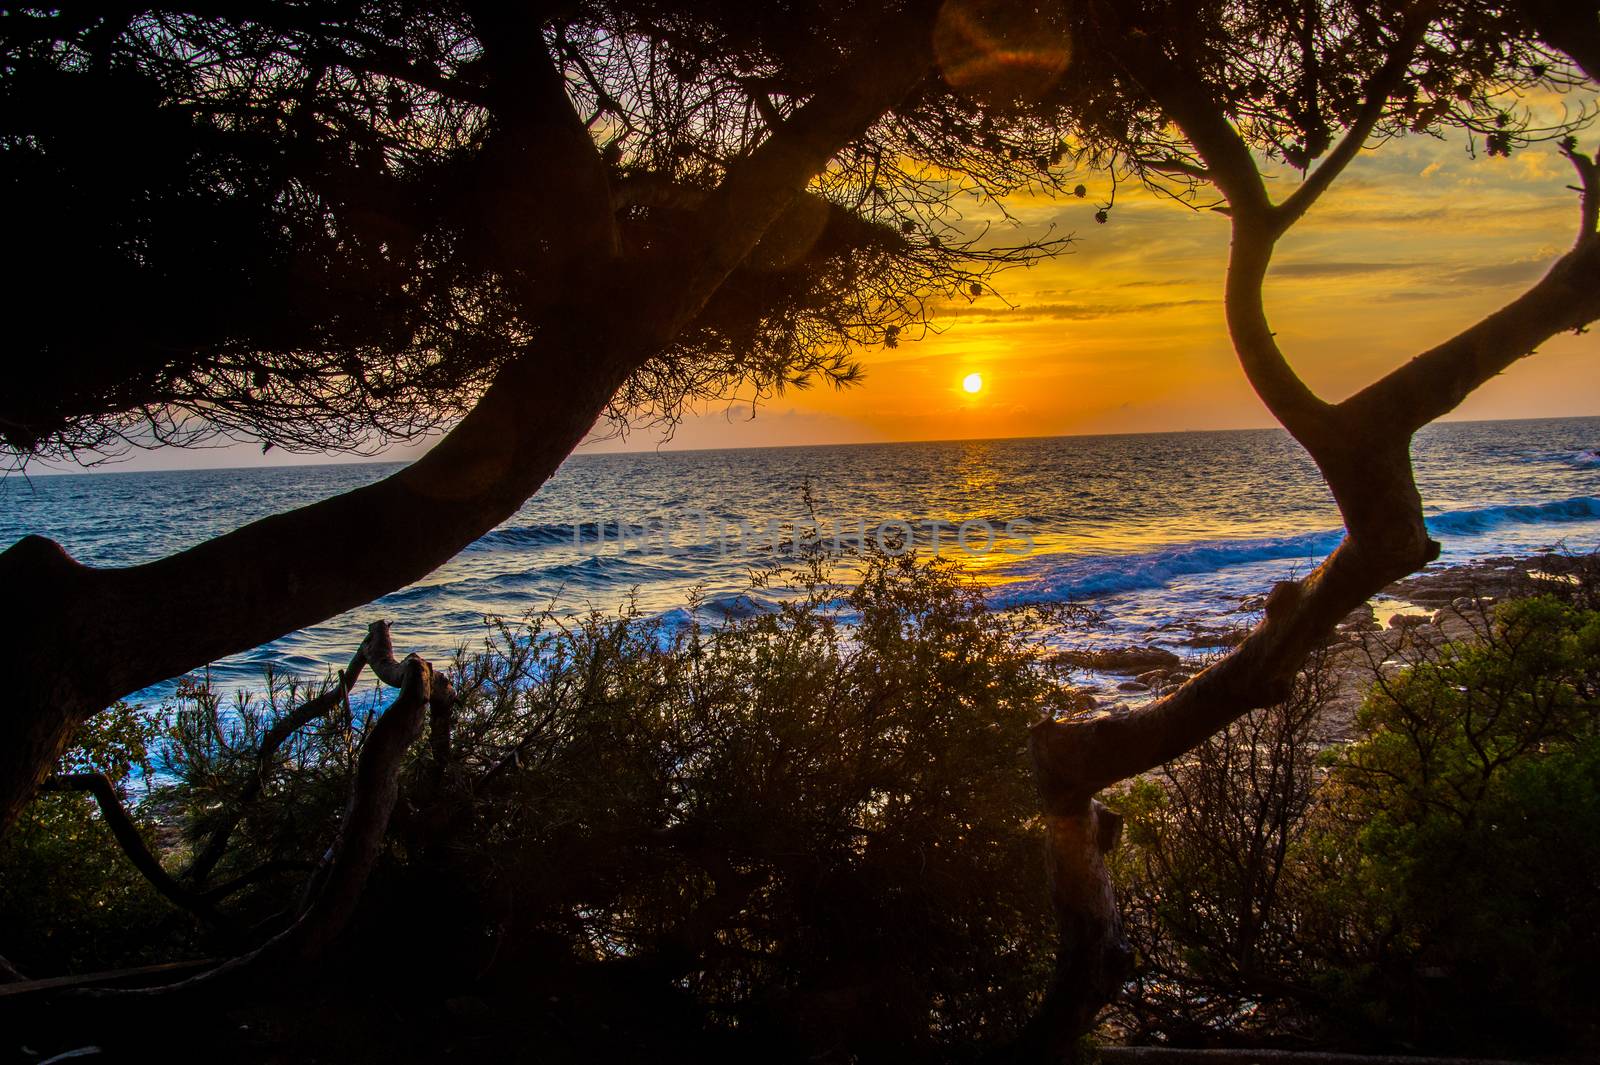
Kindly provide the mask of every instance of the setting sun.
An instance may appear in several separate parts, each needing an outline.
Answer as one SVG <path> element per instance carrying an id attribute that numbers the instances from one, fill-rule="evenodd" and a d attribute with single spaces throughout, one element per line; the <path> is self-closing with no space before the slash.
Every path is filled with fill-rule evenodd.
<path id="1" fill-rule="evenodd" d="M 982 390 L 984 383 L 981 374 L 977 373 L 971 373 L 963 379 L 962 386 L 967 393 L 976 394 Z"/>

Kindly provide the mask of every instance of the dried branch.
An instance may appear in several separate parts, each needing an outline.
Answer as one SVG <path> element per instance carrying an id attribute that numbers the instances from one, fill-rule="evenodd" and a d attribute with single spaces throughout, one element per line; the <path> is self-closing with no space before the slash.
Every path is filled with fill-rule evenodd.
<path id="1" fill-rule="evenodd" d="M 262 792 L 279 748 L 299 729 L 325 715 L 345 701 L 358 680 L 366 660 L 359 649 L 344 670 L 340 672 L 335 685 L 274 723 L 263 736 L 256 758 L 255 769 L 242 788 L 234 806 L 213 829 L 206 842 L 183 873 L 183 878 L 197 885 L 203 884 L 225 852 L 234 830 L 248 808 Z"/>

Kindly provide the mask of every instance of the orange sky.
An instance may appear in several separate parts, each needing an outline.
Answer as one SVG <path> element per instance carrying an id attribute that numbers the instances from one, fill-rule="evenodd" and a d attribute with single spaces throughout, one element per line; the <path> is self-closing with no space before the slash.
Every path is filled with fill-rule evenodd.
<path id="1" fill-rule="evenodd" d="M 1007 203 L 1021 230 L 1001 237 L 1070 233 L 1076 240 L 1067 255 L 994 279 L 1011 308 L 993 295 L 945 307 L 936 317 L 937 336 L 862 353 L 866 379 L 854 389 L 793 392 L 764 404 L 751 419 L 748 403 L 688 418 L 669 441 L 650 429 L 584 445 L 587 452 L 1258 427 L 1273 424 L 1235 364 L 1219 305 L 1229 228 L 1226 219 L 1123 186 L 1108 225 L 1096 225 L 1092 214 L 1108 192 L 1106 180 L 1086 174 L 1087 199 L 1013 199 Z M 1342 396 L 1505 302 L 1535 280 L 1572 239 L 1578 211 L 1572 171 L 1553 145 L 1534 147 L 1507 159 L 1471 158 L 1463 141 L 1410 137 L 1365 154 L 1282 243 L 1269 283 L 1268 302 L 1282 346 L 1309 382 L 1330 399 Z M 1471 397 L 1454 418 L 1501 418 L 1600 414 L 1600 338 L 1564 334 Z M 322 456 L 260 455 L 258 446 L 139 454 L 104 468 L 113 470 L 330 461 Z M 977 396 L 962 391 L 962 378 L 981 372 L 986 386 Z M 391 449 L 384 458 L 408 459 L 421 447 Z"/>
<path id="2" fill-rule="evenodd" d="M 749 407 L 709 412 L 681 426 L 667 447 L 709 447 L 1230 428 L 1273 424 L 1239 372 L 1226 334 L 1220 299 L 1228 236 L 1227 219 L 1123 187 L 1108 225 L 1092 221 L 1106 184 L 1090 176 L 1088 199 L 1010 201 L 1024 234 L 1038 234 L 1050 225 L 1077 238 L 1068 255 L 998 277 L 996 286 L 1015 309 L 990 296 L 944 308 L 935 321 L 942 332 L 920 342 L 863 352 L 867 379 L 857 388 L 792 393 L 766 403 L 751 420 Z M 1577 213 L 1572 171 L 1553 146 L 1538 146 L 1507 159 L 1471 158 L 1463 142 L 1410 137 L 1364 155 L 1281 245 L 1268 287 L 1268 305 L 1284 349 L 1313 387 L 1335 400 L 1509 300 L 1537 278 L 1574 237 Z M 1471 397 L 1455 417 L 1501 418 L 1600 413 L 1599 339 L 1565 334 Z M 660 433 L 636 432 L 625 441 L 589 445 L 591 451 L 656 447 Z M 976 397 L 962 391 L 962 377 L 981 372 L 986 386 Z"/>

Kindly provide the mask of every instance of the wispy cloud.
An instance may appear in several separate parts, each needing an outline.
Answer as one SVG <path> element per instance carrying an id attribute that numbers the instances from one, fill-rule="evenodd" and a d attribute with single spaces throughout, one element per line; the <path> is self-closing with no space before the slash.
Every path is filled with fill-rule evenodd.
<path id="1" fill-rule="evenodd" d="M 1218 303 L 1217 299 L 1192 298 L 1186 299 L 1124 304 L 1059 303 L 1008 307 L 947 305 L 939 307 L 934 312 L 935 320 L 950 318 L 966 318 L 978 321 L 1023 321 L 1039 319 L 1070 320 L 1093 320 L 1138 314 L 1157 313 L 1175 308 Z"/>

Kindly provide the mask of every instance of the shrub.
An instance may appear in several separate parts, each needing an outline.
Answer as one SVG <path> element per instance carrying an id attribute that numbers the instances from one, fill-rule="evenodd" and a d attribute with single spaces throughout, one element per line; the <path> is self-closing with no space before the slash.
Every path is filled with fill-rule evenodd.
<path id="1" fill-rule="evenodd" d="M 1024 750 L 1029 726 L 1065 696 L 1058 674 L 1032 638 L 1041 618 L 987 610 L 981 592 L 948 563 L 880 555 L 855 560 L 847 587 L 815 556 L 787 575 L 763 574 L 780 606 L 713 627 L 621 614 L 494 625 L 484 650 L 455 662 L 456 714 L 412 750 L 386 849 L 320 993 L 338 998 L 349 1032 L 359 1030 L 350 987 L 386 1001 L 402 995 L 430 1040 L 452 1030 L 450 1019 L 421 1021 L 438 1003 L 486 1000 L 498 1040 L 538 1046 L 545 1059 L 589 1060 L 604 1051 L 701 1060 L 719 1040 L 769 1060 L 890 1060 L 970 1056 L 1015 1032 L 1035 1008 L 1052 969 L 1054 938 L 1036 794 Z M 263 694 L 224 705 L 204 684 L 184 689 L 155 747 L 166 776 L 145 808 L 176 813 L 186 832 L 166 839 L 168 868 L 181 869 L 219 824 L 238 823 L 213 882 L 271 862 L 315 862 L 334 832 L 368 714 L 338 705 L 281 748 L 260 791 L 242 804 L 264 734 L 312 692 L 270 680 Z M 276 877 L 229 901 L 229 911 L 274 930 L 273 914 L 291 911 L 302 878 Z M 362 1052 L 423 1053 L 391 1031 Z"/>
<path id="2" fill-rule="evenodd" d="M 1247 716 L 1155 780 L 1136 783 L 1116 798 L 1128 819 L 1128 846 L 1115 865 L 1142 967 L 1121 1019 L 1139 1038 L 1199 1042 L 1222 1039 L 1306 1037 L 1399 1048 L 1536 1050 L 1593 1043 L 1600 982 L 1592 963 L 1600 945 L 1600 614 L 1575 594 L 1511 600 L 1495 610 L 1492 627 L 1477 641 L 1421 648 L 1411 666 L 1393 675 L 1381 670 L 1357 717 L 1362 739 L 1316 758 L 1315 704 L 1296 700 Z"/>
<path id="3" fill-rule="evenodd" d="M 188 926 L 127 862 L 88 794 L 74 792 L 39 794 L 0 843 L 0 928 L 5 929 L 4 953 L 9 961 L 31 978 L 145 962 L 168 950 Z M 124 797 L 135 788 L 135 768 L 143 775 L 150 771 L 145 749 L 157 730 L 154 722 L 137 708 L 120 702 L 88 721 L 60 763 L 60 772 L 104 772 Z M 148 816 L 139 817 L 139 827 L 148 836 L 158 828 Z"/>
<path id="4" fill-rule="evenodd" d="M 1366 737 L 1338 759 L 1306 851 L 1308 905 L 1324 913 L 1330 947 L 1328 990 L 1335 1003 L 1398 1039 L 1442 1045 L 1531 1045 L 1570 1042 L 1594 1025 L 1600 984 L 1592 963 L 1600 944 L 1600 717 L 1600 613 L 1543 596 L 1505 603 L 1496 613 L 1492 634 L 1483 642 L 1451 645 L 1390 681 L 1380 679 L 1358 716 Z"/>
<path id="5" fill-rule="evenodd" d="M 1299 677 L 1289 699 L 1244 716 L 1156 775 L 1131 782 L 1104 799 L 1125 816 L 1125 845 L 1112 855 L 1111 868 L 1137 964 L 1133 985 L 1113 1016 L 1135 1041 L 1208 1042 L 1222 1036 L 1291 1029 L 1299 1006 L 1292 989 L 1305 968 L 1295 920 L 1284 897 L 1316 785 L 1316 727 L 1333 679 L 1325 656 L 1317 655 Z"/>

